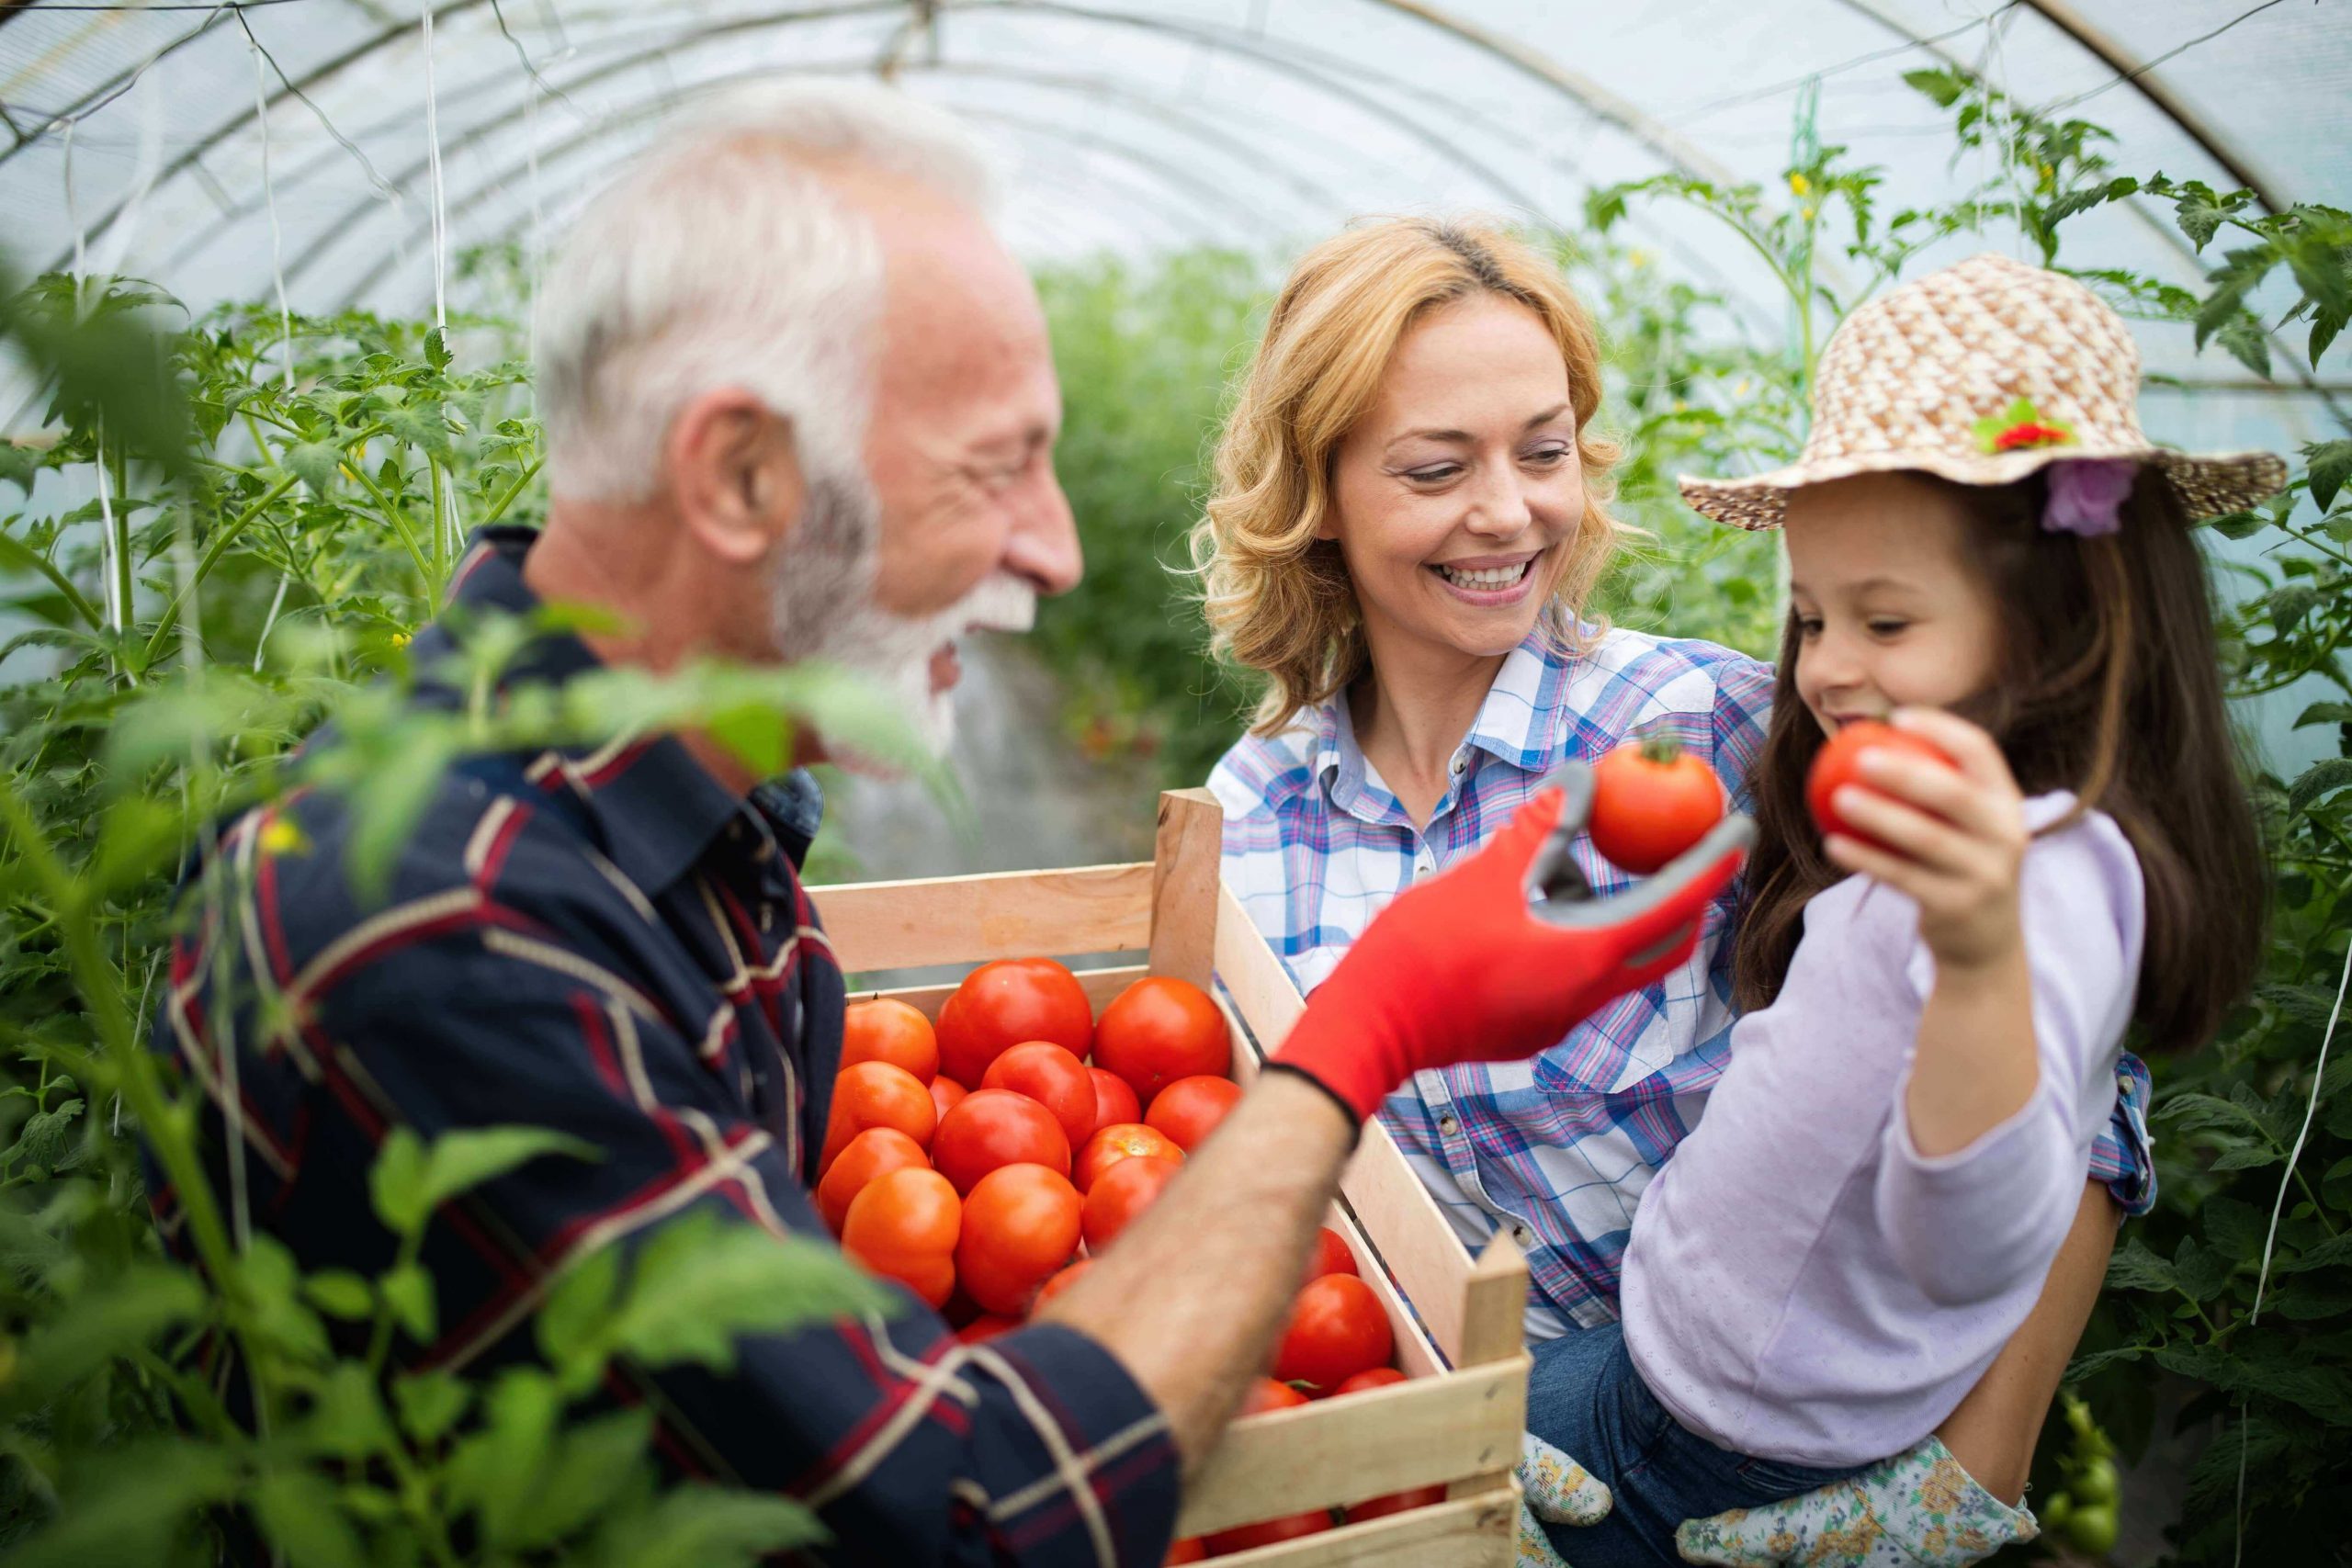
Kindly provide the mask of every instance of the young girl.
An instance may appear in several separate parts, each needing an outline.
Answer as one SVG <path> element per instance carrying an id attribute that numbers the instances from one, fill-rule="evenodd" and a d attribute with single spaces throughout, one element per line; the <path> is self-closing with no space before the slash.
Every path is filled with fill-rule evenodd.
<path id="1" fill-rule="evenodd" d="M 2149 446 L 2133 416 L 2138 355 L 2120 318 L 2073 280 L 1987 254 L 1896 289 L 1851 316 L 1822 357 L 1812 435 L 1798 465 L 1751 479 L 1683 483 L 1699 511 L 1743 527 L 1786 526 L 1792 598 L 1766 750 L 1754 775 L 1759 831 L 1735 951 L 1739 1024 L 1705 1117 L 1641 1199 L 1624 1266 L 1621 1323 L 1539 1345 L 1530 1394 L 1530 1430 L 1572 1455 L 1615 1492 L 1607 1521 L 1553 1534 L 1575 1568 L 1678 1562 L 1677 1523 L 1810 1491 L 1919 1442 L 1948 1416 L 2025 1317 L 2075 1212 L 2127 1031 L 2155 1051 L 2201 1043 L 2254 972 L 2261 917 L 2259 844 L 2223 707 L 2202 563 L 2188 525 L 2276 491 L 2284 466 L 2266 456 L 2196 459 Z M 1876 747 L 1833 804 L 1847 830 L 1823 837 L 1805 804 L 1807 771 L 1828 735 L 1886 716 L 1950 761 Z"/>

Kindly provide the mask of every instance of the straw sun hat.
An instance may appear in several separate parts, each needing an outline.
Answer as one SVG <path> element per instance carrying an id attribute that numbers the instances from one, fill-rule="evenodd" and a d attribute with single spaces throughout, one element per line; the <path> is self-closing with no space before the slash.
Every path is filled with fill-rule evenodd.
<path id="1" fill-rule="evenodd" d="M 1799 461 L 1770 472 L 1733 479 L 1680 478 L 1680 493 L 1695 510 L 1718 521 L 1747 529 L 1777 527 L 1791 489 L 1868 472 L 1918 469 L 1967 485 L 2013 482 L 2060 460 L 2105 459 L 2126 479 L 2142 462 L 2156 468 L 2174 488 L 2192 521 L 2238 511 L 2282 490 L 2288 475 L 2280 458 L 2262 452 L 2195 457 L 2150 444 L 2134 410 L 2141 369 L 2138 350 L 2120 316 L 2075 279 L 1986 253 L 1904 285 L 1857 309 L 1836 332 L 1820 357 L 1814 395 L 1814 423 Z"/>

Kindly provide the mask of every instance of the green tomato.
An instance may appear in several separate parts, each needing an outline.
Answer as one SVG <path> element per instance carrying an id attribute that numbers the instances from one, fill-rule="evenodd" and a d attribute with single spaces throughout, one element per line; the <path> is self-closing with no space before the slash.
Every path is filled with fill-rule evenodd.
<path id="1" fill-rule="evenodd" d="M 2065 1491 L 2059 1491 L 2054 1493 L 2035 1510 L 2041 1527 L 2047 1531 L 2055 1532 L 2064 1529 L 2075 1511 L 2075 1501 Z"/>
<path id="2" fill-rule="evenodd" d="M 2118 1536 L 2118 1518 L 2113 1504 L 2083 1505 L 2074 1512 L 2066 1527 L 2067 1539 L 2076 1550 L 2100 1559 L 2114 1549 Z"/>
<path id="3" fill-rule="evenodd" d="M 2092 1460 L 2072 1482 L 2071 1490 L 2081 1502 L 2091 1505 L 2113 1505 L 2118 1497 L 2118 1476 L 2113 1463 L 2103 1457 Z"/>

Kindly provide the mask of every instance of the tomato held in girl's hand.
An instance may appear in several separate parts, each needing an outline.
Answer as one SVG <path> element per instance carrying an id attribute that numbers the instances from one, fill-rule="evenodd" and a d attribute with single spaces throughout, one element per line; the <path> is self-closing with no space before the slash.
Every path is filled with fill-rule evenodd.
<path id="1" fill-rule="evenodd" d="M 1344 1523 L 1352 1524 L 1442 1502 L 1447 1496 L 1447 1488 L 1443 1483 L 1383 1495 L 1351 1506 L 1344 1510 Z"/>
<path id="2" fill-rule="evenodd" d="M 1344 1238 L 1337 1232 L 1327 1226 L 1319 1229 L 1314 1253 L 1310 1258 L 1306 1279 L 1309 1280 L 1329 1274 L 1359 1275 L 1359 1269 Z"/>
<path id="3" fill-rule="evenodd" d="M 1724 817 L 1724 800 L 1721 784 L 1704 762 L 1668 736 L 1655 736 L 1619 745 L 1593 766 L 1593 795 L 1588 821 L 1595 850 L 1611 863 L 1635 875 L 1653 874 L 1698 841 Z"/>
<path id="4" fill-rule="evenodd" d="M 936 1030 L 941 1055 L 940 1069 L 963 1085 L 978 1085 L 994 1058 L 1014 1044 L 1039 1040 L 1055 1043 L 1082 1059 L 1090 1047 L 1093 1028 L 1092 1010 L 1080 983 L 1068 968 L 1046 957 L 996 961 L 980 966 L 967 976 L 942 1009 Z"/>
<path id="5" fill-rule="evenodd" d="M 1352 1375 L 1342 1382 L 1332 1391 L 1332 1398 L 1403 1382 L 1408 1381 L 1405 1373 L 1392 1367 L 1380 1367 Z"/>
<path id="6" fill-rule="evenodd" d="M 1172 976 L 1148 976 L 1128 987 L 1106 1007 L 1094 1031 L 1094 1063 L 1125 1080 L 1148 1108 L 1159 1089 L 1180 1078 L 1201 1075 L 1225 1077 L 1230 1068 L 1230 1036 L 1226 1018 L 1215 1000 L 1195 985 Z"/>
<path id="7" fill-rule="evenodd" d="M 1189 1154 L 1195 1150 L 1243 1095 L 1241 1087 L 1227 1077 L 1198 1075 L 1179 1079 L 1166 1086 L 1153 1099 L 1145 1123 L 1165 1134 Z"/>
<path id="8" fill-rule="evenodd" d="M 1123 1123 L 1102 1129 L 1087 1141 L 1078 1155 L 1073 1170 L 1074 1182 L 1081 1192 L 1088 1191 L 1104 1170 L 1124 1158 L 1155 1156 L 1182 1161 L 1184 1152 L 1164 1134 L 1141 1123 Z"/>
<path id="9" fill-rule="evenodd" d="M 1017 1043 L 1000 1055 L 989 1066 L 981 1080 L 981 1088 L 1007 1089 L 1037 1101 L 1054 1114 L 1073 1149 L 1092 1134 L 1097 1121 L 1096 1095 L 1091 1069 L 1068 1050 L 1048 1041 Z"/>
<path id="10" fill-rule="evenodd" d="M 1088 1070 L 1095 1088 L 1097 1111 L 1093 1126 L 1090 1128 L 1087 1136 L 1112 1125 L 1142 1122 L 1144 1119 L 1142 1106 L 1133 1089 L 1122 1078 L 1100 1067 L 1089 1065 Z M 1074 1142 L 1073 1147 L 1082 1146 L 1084 1139 Z"/>
<path id="11" fill-rule="evenodd" d="M 975 1184 L 965 1202 L 962 1229 L 955 1252 L 956 1272 L 968 1296 L 986 1311 L 1010 1315 L 1024 1314 L 1039 1287 L 1071 1259 L 1080 1238 L 1080 1199 L 1065 1177 L 1043 1165 L 1015 1164 L 991 1170 Z"/>
<path id="12" fill-rule="evenodd" d="M 968 1090 L 965 1086 L 942 1075 L 933 1078 L 929 1086 L 936 1112 L 939 1118 L 944 1120 L 948 1111 L 967 1097 Z"/>
<path id="13" fill-rule="evenodd" d="M 1276 1354 L 1272 1375 L 1278 1381 L 1301 1382 L 1326 1393 L 1352 1375 L 1387 1364 L 1393 1347 L 1393 1332 L 1376 1293 L 1358 1276 L 1334 1274 L 1309 1281 L 1296 1299 Z"/>
<path id="14" fill-rule="evenodd" d="M 1004 1089 L 981 1089 L 966 1096 L 942 1120 L 930 1149 L 933 1165 L 962 1193 L 968 1194 L 981 1179 L 998 1168 L 1024 1163 L 1044 1166 L 1061 1175 L 1070 1168 L 1069 1145 L 1058 1122 L 1047 1109 L 1024 1096 Z"/>
<path id="15" fill-rule="evenodd" d="M 928 1085 L 938 1071 L 939 1053 L 933 1023 L 920 1011 L 903 1001 L 884 998 L 854 1003 L 845 1010 L 841 1065 L 844 1067 L 866 1061 L 883 1061 L 900 1067 Z"/>
<path id="16" fill-rule="evenodd" d="M 890 1127 L 873 1127 L 859 1134 L 847 1144 L 827 1169 L 816 1191 L 820 1213 L 826 1224 L 838 1237 L 851 1204 L 868 1183 L 888 1171 L 904 1168 L 930 1168 L 923 1148 L 906 1134 Z"/>
<path id="17" fill-rule="evenodd" d="M 1091 1253 L 1100 1253 L 1140 1213 L 1182 1170 L 1181 1161 L 1161 1156 L 1145 1156 L 1118 1160 L 1103 1168 L 1085 1192 L 1081 1218 L 1083 1237 Z"/>
<path id="18" fill-rule="evenodd" d="M 1269 1521 L 1211 1533 L 1202 1539 L 1212 1557 L 1238 1553 L 1253 1548 L 1297 1539 L 1331 1529 L 1331 1517 L 1328 1509 L 1319 1509 Z"/>
<path id="19" fill-rule="evenodd" d="M 902 1168 L 883 1174 L 868 1184 L 851 1203 L 842 1228 L 843 1251 L 877 1274 L 901 1281 L 935 1309 L 945 1303 L 956 1282 L 955 1259 L 961 1235 L 961 1203 L 945 1179 L 928 1169 Z"/>
<path id="20" fill-rule="evenodd" d="M 938 1117 L 927 1087 L 901 1067 L 884 1062 L 866 1062 L 844 1068 L 835 1080 L 820 1168 L 821 1174 L 856 1134 L 878 1125 L 896 1128 L 924 1147 L 931 1145 Z"/>
<path id="21" fill-rule="evenodd" d="M 1834 800 L 1839 789 L 1849 784 L 1868 788 L 1859 774 L 1859 758 L 1865 749 L 1883 748 L 1924 757 L 1949 767 L 1956 765 L 1942 750 L 1917 734 L 1876 720 L 1856 720 L 1844 724 L 1825 741 L 1808 771 L 1805 794 L 1813 818 L 1825 834 L 1841 834 L 1878 849 L 1894 852 L 1888 846 L 1847 824 L 1835 808 Z"/>

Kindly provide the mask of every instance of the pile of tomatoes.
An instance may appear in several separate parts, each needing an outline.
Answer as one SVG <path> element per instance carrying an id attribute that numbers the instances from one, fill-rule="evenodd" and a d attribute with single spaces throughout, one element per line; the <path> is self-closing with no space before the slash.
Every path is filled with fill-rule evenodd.
<path id="1" fill-rule="evenodd" d="M 1010 1330 L 1074 1280 L 1162 1190 L 1238 1100 L 1227 1020 L 1213 998 L 1182 979 L 1150 976 L 1134 982 L 1095 1016 L 1076 976 L 1049 958 L 990 962 L 969 974 L 932 1021 L 906 1002 L 878 998 L 852 1005 L 820 1166 L 818 1207 L 849 1255 L 873 1272 L 899 1280 L 947 1315 L 967 1343 Z M 1268 1376 L 1258 1380 L 1241 1411 L 1244 1416 L 1398 1382 L 1387 1314 L 1338 1233 L 1325 1228 Z M 1189 1562 L 1322 1531 L 1343 1520 L 1321 1509 L 1176 1542 L 1170 1562 Z M 1442 1500 L 1442 1485 L 1371 1500 L 1345 1510 L 1347 1523 Z"/>

